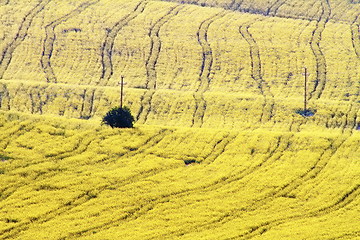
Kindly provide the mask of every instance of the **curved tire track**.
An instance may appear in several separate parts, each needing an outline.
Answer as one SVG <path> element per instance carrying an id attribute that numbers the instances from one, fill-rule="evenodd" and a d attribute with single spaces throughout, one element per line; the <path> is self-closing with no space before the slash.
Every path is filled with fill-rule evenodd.
<path id="1" fill-rule="evenodd" d="M 347 206 L 353 202 L 360 194 L 360 185 L 357 185 L 341 196 L 339 200 L 332 204 L 326 207 L 319 209 L 315 211 L 312 211 L 306 214 L 290 216 L 291 217 L 282 218 L 269 222 L 265 222 L 255 226 L 251 227 L 251 230 L 244 234 L 234 237 L 228 239 L 228 240 L 233 239 L 249 239 L 263 234 L 272 228 L 288 222 L 290 221 L 294 221 L 309 218 L 315 217 L 319 217 L 333 212 L 343 208 Z"/>
<path id="2" fill-rule="evenodd" d="M 11 239 L 17 236 L 20 232 L 25 231 L 31 227 L 30 224 L 41 224 L 49 221 L 75 208 L 88 202 L 93 198 L 93 194 L 96 193 L 96 196 L 100 194 L 104 191 L 115 186 L 124 186 L 138 180 L 152 176 L 157 174 L 163 170 L 156 171 L 150 170 L 143 172 L 139 173 L 129 178 L 124 181 L 113 183 L 101 186 L 97 188 L 86 191 L 82 193 L 75 198 L 67 202 L 56 209 L 51 210 L 44 214 L 36 218 L 31 219 L 20 223 L 15 226 L 2 230 L 0 234 L 4 239 Z M 153 136 L 148 139 L 143 145 L 134 151 L 131 151 L 125 154 L 121 155 L 122 156 L 130 157 L 142 153 L 147 149 L 156 145 L 161 141 L 169 134 L 173 132 L 172 130 L 162 129 L 157 133 Z M 56 156 L 57 159 L 61 159 L 75 154 L 79 154 L 86 151 L 89 146 L 94 140 L 94 138 L 88 139 L 85 135 L 83 139 L 87 140 L 87 143 L 83 144 L 82 140 L 79 140 L 79 144 L 73 151 L 62 154 Z M 70 236 L 79 236 L 86 233 L 88 231 L 83 231 L 79 233 L 70 234 Z M 18 189 L 18 186 L 15 188 Z"/>
<path id="3" fill-rule="evenodd" d="M 206 102 L 203 96 L 203 94 L 209 87 L 211 80 L 210 76 L 211 70 L 213 63 L 213 56 L 211 47 L 208 41 L 208 31 L 211 24 L 215 21 L 225 16 L 226 12 L 222 11 L 205 20 L 201 23 L 197 32 L 197 37 L 198 41 L 202 48 L 202 61 L 200 69 L 199 78 L 199 84 L 194 95 L 195 105 L 195 109 L 192 122 L 192 127 L 202 127 L 205 113 L 206 109 Z"/>
<path id="4" fill-rule="evenodd" d="M 48 83 L 57 83 L 57 79 L 55 74 L 51 65 L 51 59 L 56 38 L 55 29 L 58 25 L 79 14 L 87 8 L 92 5 L 98 2 L 99 0 L 92 2 L 86 2 L 81 4 L 77 8 L 73 10 L 69 13 L 65 15 L 45 26 L 45 30 L 46 36 L 43 43 L 43 50 L 40 62 L 46 77 Z"/>
<path id="5" fill-rule="evenodd" d="M 360 59 L 360 25 L 359 23 L 360 19 L 358 15 L 351 25 L 351 29 L 352 43 L 354 50 L 358 58 Z"/>
<path id="6" fill-rule="evenodd" d="M 321 4 L 322 6 L 322 11 L 316 25 L 316 27 L 312 33 L 312 36 L 310 41 L 310 45 L 316 61 L 316 77 L 313 89 L 310 93 L 309 100 L 313 98 L 319 99 L 321 96 L 326 85 L 327 77 L 327 68 L 325 56 L 322 51 L 320 45 L 322 34 L 328 21 L 329 21 L 331 13 L 331 9 L 328 0 L 322 0 Z"/>
<path id="7" fill-rule="evenodd" d="M 179 13 L 179 12 L 183 7 L 179 5 L 172 8 L 172 9 L 159 19 L 156 22 L 152 27 L 151 25 L 148 35 L 151 41 L 150 46 L 150 52 L 148 58 L 145 63 L 147 79 L 145 85 L 146 89 L 148 89 L 146 93 L 141 97 L 140 102 L 141 107 L 140 108 L 136 118 L 137 120 L 141 120 L 144 124 L 147 120 L 152 108 L 152 100 L 155 93 L 156 87 L 156 77 L 157 79 L 156 70 L 156 65 L 161 49 L 161 41 L 159 35 L 162 26 L 170 20 Z"/>
<path id="8" fill-rule="evenodd" d="M 270 90 L 270 87 L 264 79 L 263 80 L 262 74 L 260 53 L 260 49 L 255 40 L 249 31 L 250 26 L 255 22 L 246 24 L 248 25 L 243 25 L 239 27 L 239 32 L 247 42 L 250 48 L 251 66 L 251 76 L 256 83 L 257 83 L 257 87 L 264 98 L 263 110 L 260 119 L 261 122 L 265 122 L 269 121 L 273 117 L 274 113 L 273 114 L 275 104 L 274 97 Z"/>
<path id="9" fill-rule="evenodd" d="M 276 1 L 269 7 L 267 11 L 267 15 L 273 16 L 273 17 L 277 15 L 277 12 L 280 7 L 284 5 L 287 1 L 288 0 L 278 0 Z"/>
<path id="10" fill-rule="evenodd" d="M 2 78 L 10 63 L 12 58 L 12 55 L 15 50 L 25 39 L 27 35 L 27 33 L 35 16 L 44 9 L 44 7 L 52 0 L 44 0 L 46 1 L 41 1 L 24 17 L 19 29 L 14 39 L 4 50 L 0 59 L 0 79 Z"/>
<path id="11" fill-rule="evenodd" d="M 145 1 L 141 1 L 135 8 L 132 13 L 131 13 L 127 15 L 119 21 L 107 32 L 105 40 L 102 46 L 101 53 L 102 74 L 100 78 L 100 82 L 103 81 L 107 81 L 103 84 L 107 86 L 107 83 L 113 74 L 113 69 L 112 56 L 114 45 L 115 40 L 118 34 L 130 21 L 134 19 L 140 14 L 143 12 L 147 4 L 147 2 Z"/>
<path id="12" fill-rule="evenodd" d="M 151 41 L 150 44 L 150 52 L 145 64 L 147 78 L 145 86 L 148 89 L 156 89 L 156 81 L 157 77 L 156 70 L 156 66 L 159 56 L 161 49 L 161 42 L 159 34 L 160 31 L 162 26 L 179 13 L 179 12 L 183 7 L 179 5 L 175 7 L 174 7 L 165 15 L 158 20 L 156 22 L 150 29 L 148 35 Z"/>
<path id="13" fill-rule="evenodd" d="M 328 149 L 325 150 L 311 168 L 310 168 L 299 177 L 291 181 L 287 184 L 272 192 L 260 199 L 256 199 L 248 205 L 244 207 L 247 211 L 245 212 L 254 211 L 258 208 L 268 204 L 275 199 L 281 197 L 285 197 L 294 190 L 307 181 L 316 178 L 319 173 L 325 168 L 329 160 L 338 150 L 347 139 L 340 141 L 339 145 L 334 149 L 334 142 L 331 143 Z M 262 162 L 251 168 L 245 170 L 237 175 L 236 177 L 227 179 L 228 178 L 224 178 L 217 184 L 221 184 L 221 186 L 215 185 L 206 187 L 205 190 L 213 190 L 219 188 L 225 184 L 228 184 L 240 180 L 245 177 L 253 173 L 257 170 L 264 166 L 268 166 L 277 160 L 281 158 L 283 154 L 290 146 L 290 140 L 286 141 L 282 141 L 281 136 L 278 140 L 277 145 L 271 152 L 269 157 Z M 178 232 L 173 232 L 174 234 L 183 235 L 195 231 L 208 228 L 213 225 L 223 224 L 231 221 L 240 217 L 242 212 L 243 211 L 239 210 L 240 214 L 233 214 L 234 210 L 230 212 L 226 212 L 219 218 L 209 223 L 199 226 L 194 226 L 194 228 L 188 229 L 186 231 Z M 280 154 L 275 154 L 275 153 L 280 151 Z M 253 227 L 257 229 L 261 227 Z M 233 239 L 239 238 L 239 236 Z"/>

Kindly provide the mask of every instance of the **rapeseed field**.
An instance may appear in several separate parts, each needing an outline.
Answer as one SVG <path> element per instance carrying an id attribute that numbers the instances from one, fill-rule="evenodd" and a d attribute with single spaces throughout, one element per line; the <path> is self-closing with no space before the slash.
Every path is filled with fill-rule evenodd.
<path id="1" fill-rule="evenodd" d="M 209 0 L 129 0 L 0 0 L 0 239 L 254 239 L 360 239 L 360 5 L 358 0 L 271 0 L 267 1 Z M 113 129 L 100 123 L 107 110 L 119 105 L 119 82 L 122 76 L 125 81 L 124 105 L 128 106 L 136 119 L 133 129 Z M 304 106 L 305 78 L 307 107 L 313 113 L 305 118 L 300 113 Z"/>

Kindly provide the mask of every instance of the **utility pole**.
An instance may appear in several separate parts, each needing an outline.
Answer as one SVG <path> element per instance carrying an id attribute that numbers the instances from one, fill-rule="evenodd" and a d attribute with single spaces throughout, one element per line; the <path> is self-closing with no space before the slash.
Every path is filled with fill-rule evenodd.
<path id="1" fill-rule="evenodd" d="M 120 84 L 120 107 L 122 110 L 123 106 L 123 89 L 124 81 L 124 77 L 125 76 L 121 75 L 121 81 L 119 82 Z"/>
<path id="2" fill-rule="evenodd" d="M 304 113 L 308 112 L 307 111 L 307 69 L 308 68 L 304 67 Z"/>

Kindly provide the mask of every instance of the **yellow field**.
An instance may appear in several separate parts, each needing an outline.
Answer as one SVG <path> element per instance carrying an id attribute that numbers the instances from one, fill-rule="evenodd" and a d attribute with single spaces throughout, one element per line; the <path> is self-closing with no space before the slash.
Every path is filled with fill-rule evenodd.
<path id="1" fill-rule="evenodd" d="M 126 0 L 0 0 L 0 239 L 360 239 L 360 5 L 358 0 L 342 1 L 338 0 L 264 1 L 197 0 L 193 1 Z M 130 107 L 136 121 L 134 129 L 113 129 L 101 125 L 101 117 L 111 108 L 119 104 L 119 79 L 125 77 L 125 105 Z M 308 69 L 308 105 L 316 114 L 311 117 L 303 117 L 295 112 L 303 107 L 304 84 L 303 67 Z"/>

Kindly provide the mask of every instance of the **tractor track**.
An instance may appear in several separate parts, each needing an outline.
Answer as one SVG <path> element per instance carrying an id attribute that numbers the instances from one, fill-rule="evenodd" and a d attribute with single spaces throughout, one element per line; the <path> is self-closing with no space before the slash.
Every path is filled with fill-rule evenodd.
<path id="1" fill-rule="evenodd" d="M 209 164 L 212 163 L 218 159 L 225 151 L 225 150 L 227 147 L 229 145 L 237 138 L 238 134 L 232 134 L 228 133 L 225 137 L 221 139 L 214 145 L 212 150 L 205 158 L 201 163 Z"/>
<path id="2" fill-rule="evenodd" d="M 0 85 L 2 89 L 0 91 L 0 109 L 2 109 L 5 107 L 2 105 L 6 105 L 5 109 L 8 110 L 10 110 L 11 107 L 10 102 L 10 95 L 8 90 L 6 84 L 1 83 L 3 84 Z M 4 104 L 3 102 L 4 99 Z"/>
<path id="3" fill-rule="evenodd" d="M 343 195 L 334 203 L 326 207 L 319 209 L 315 211 L 312 211 L 306 214 L 300 214 L 267 222 L 262 223 L 258 225 L 252 227 L 247 233 L 230 238 L 227 238 L 227 240 L 238 239 L 250 239 L 258 236 L 263 234 L 268 231 L 272 228 L 288 222 L 293 221 L 299 220 L 307 218 L 318 217 L 329 214 L 345 207 L 352 203 L 360 194 L 360 185 L 358 184 L 350 190 Z"/>
<path id="4" fill-rule="evenodd" d="M 210 76 L 213 63 L 213 58 L 212 49 L 208 40 L 208 33 L 210 25 L 215 21 L 223 17 L 227 14 L 225 11 L 222 11 L 205 20 L 201 23 L 197 32 L 197 39 L 202 49 L 202 60 L 200 68 L 199 79 L 198 78 L 199 83 L 194 94 L 195 108 L 192 121 L 192 127 L 202 127 L 205 113 L 207 104 L 203 96 L 204 92 L 208 90 L 211 80 Z"/>
<path id="5" fill-rule="evenodd" d="M 155 90 L 147 90 L 140 99 L 140 107 L 136 117 L 136 120 L 139 122 L 146 123 L 147 120 L 150 113 L 151 113 L 152 107 L 152 100 L 155 93 Z"/>
<path id="6" fill-rule="evenodd" d="M 156 66 L 160 53 L 162 44 L 160 38 L 159 34 L 162 26 L 169 21 L 181 11 L 184 7 L 180 5 L 179 5 L 169 9 L 171 10 L 162 17 L 156 21 L 154 25 L 150 27 L 148 34 L 148 36 L 150 39 L 150 50 L 149 55 L 145 63 L 146 71 L 146 75 L 147 77 L 145 85 L 146 89 L 156 89 L 156 81 L 157 79 Z"/>
<path id="7" fill-rule="evenodd" d="M 318 20 L 315 28 L 312 33 L 312 36 L 310 42 L 310 46 L 313 53 L 315 57 L 316 63 L 316 77 L 313 88 L 309 94 L 309 100 L 313 98 L 318 99 L 320 98 L 325 88 L 327 79 L 327 68 L 325 56 L 321 50 L 320 43 L 322 38 L 322 34 L 325 29 L 326 25 L 330 18 L 331 13 L 331 9 L 328 0 L 322 0 L 321 4 L 322 10 L 320 16 Z"/>
<path id="8" fill-rule="evenodd" d="M 266 13 L 266 15 L 270 16 L 274 16 L 273 17 L 277 15 L 277 12 L 281 6 L 282 6 L 288 1 L 286 0 L 276 0 L 268 9 Z"/>
<path id="9" fill-rule="evenodd" d="M 91 2 L 85 2 L 81 4 L 75 9 L 65 15 L 45 26 L 45 32 L 46 36 L 43 43 L 43 48 L 42 55 L 40 60 L 41 66 L 45 74 L 46 79 L 48 83 L 57 83 L 57 78 L 51 65 L 51 59 L 53 52 L 54 44 L 56 40 L 55 28 L 60 24 L 75 16 L 79 14 L 85 10 L 90 6 L 99 2 L 99 0 Z"/>
<path id="10" fill-rule="evenodd" d="M 281 138 L 280 137 L 274 149 L 270 150 L 269 157 L 263 161 L 255 166 L 250 170 L 244 170 L 242 173 L 234 175 L 235 176 L 224 178 L 224 177 L 212 183 L 205 186 L 201 186 L 193 188 L 181 190 L 176 192 L 161 195 L 161 196 L 152 199 L 143 203 L 138 206 L 134 206 L 134 209 L 124 216 L 118 218 L 103 224 L 104 225 L 94 227 L 73 236 L 76 237 L 82 236 L 84 232 L 88 233 L 95 230 L 104 229 L 108 229 L 115 226 L 121 225 L 121 221 L 130 221 L 135 220 L 140 217 L 144 215 L 148 212 L 153 209 L 158 205 L 168 202 L 172 199 L 187 196 L 194 192 L 199 191 L 209 191 L 218 189 L 222 187 L 226 184 L 234 182 L 239 180 L 252 173 L 259 168 L 267 163 L 270 164 L 277 159 L 279 159 L 282 155 L 273 154 L 280 148 L 286 148 L 290 145 L 286 144 L 280 144 Z M 224 149 L 228 143 L 224 142 L 225 147 L 223 146 L 219 147 L 219 149 Z M 236 138 L 232 135 L 228 142 L 230 142 Z M 219 156 L 222 154 L 222 150 L 216 155 Z M 217 143 L 213 149 L 217 148 Z M 183 232 L 179 234 L 179 235 L 183 235 Z M 207 163 L 208 159 L 205 160 Z"/>
<path id="11" fill-rule="evenodd" d="M 2 78 L 11 62 L 13 53 L 16 49 L 25 39 L 32 22 L 36 15 L 44 9 L 44 7 L 52 0 L 43 0 L 45 1 L 41 1 L 30 11 L 27 14 L 23 19 L 23 20 L 15 37 L 11 43 L 4 49 L 0 59 L 0 79 Z"/>
<path id="12" fill-rule="evenodd" d="M 115 182 L 101 186 L 97 188 L 89 190 L 79 195 L 75 198 L 67 202 L 56 209 L 50 211 L 40 216 L 20 223 L 10 228 L 0 231 L 0 235 L 5 239 L 11 239 L 17 236 L 20 232 L 25 231 L 31 227 L 30 224 L 41 224 L 49 221 L 60 215 L 65 214 L 69 211 L 88 202 L 100 194 L 105 190 L 112 189 L 117 186 L 125 186 L 139 180 L 153 176 L 164 170 L 162 169 L 157 171 L 153 170 L 144 171 L 133 176 L 125 179 L 119 182 Z M 162 129 L 156 134 L 148 139 L 142 146 L 135 150 L 133 150 L 121 156 L 131 157 L 144 152 L 147 149 L 159 143 L 166 136 L 172 132 L 172 130 Z M 85 147 L 80 146 L 80 140 L 77 148 L 73 151 L 58 155 L 53 157 L 60 159 L 77 154 L 81 154 L 78 152 L 85 152 L 88 147 L 95 140 L 91 139 L 93 140 L 89 140 Z M 79 236 L 79 232 L 74 234 L 70 234 L 70 238 L 72 235 Z M 87 231 L 82 231 L 80 235 L 83 235 Z M 15 187 L 18 189 L 19 185 Z"/>
<path id="13" fill-rule="evenodd" d="M 150 50 L 149 55 L 145 63 L 146 71 L 146 77 L 147 75 L 145 86 L 147 90 L 144 95 L 140 99 L 141 105 L 136 117 L 137 120 L 146 123 L 148 117 L 151 112 L 152 108 L 152 100 L 155 93 L 157 87 L 156 82 L 157 75 L 156 74 L 156 64 L 158 60 L 160 54 L 161 48 L 161 41 L 159 35 L 162 26 L 170 20 L 179 13 L 179 12 L 183 7 L 179 6 L 174 7 L 162 17 L 156 21 L 154 25 L 150 27 L 148 35 L 150 38 L 151 43 L 150 44 Z"/>
<path id="14" fill-rule="evenodd" d="M 334 143 L 331 144 L 328 149 L 323 152 L 319 158 L 314 164 L 313 166 L 300 176 L 274 191 L 268 194 L 261 199 L 257 199 L 252 202 L 246 206 L 241 208 L 246 210 L 246 212 L 255 211 L 256 209 L 268 204 L 275 199 L 281 197 L 285 197 L 289 195 L 293 190 L 297 189 L 300 185 L 309 180 L 316 178 L 319 173 L 325 168 L 328 162 L 327 160 L 332 157 L 347 139 L 341 141 L 338 147 L 334 150 L 332 149 Z M 269 157 L 259 164 L 255 166 L 240 173 L 236 178 L 228 180 L 226 178 L 222 178 L 221 185 L 237 181 L 253 173 L 261 167 L 266 165 L 268 166 L 277 160 L 281 158 L 283 154 L 290 146 L 290 141 L 286 141 L 281 144 L 281 137 L 280 137 L 277 144 L 276 148 L 271 151 L 270 157 Z M 234 210 L 225 213 L 217 219 L 209 223 L 202 225 L 194 226 L 194 228 L 188 229 L 186 231 L 178 232 L 172 232 L 180 236 L 191 232 L 209 228 L 209 226 L 226 223 L 238 218 L 241 216 L 243 211 L 240 209 L 238 214 L 233 214 Z M 330 151 L 330 157 L 324 153 L 327 151 Z M 278 149 L 283 150 L 278 154 L 274 154 L 280 150 Z"/>
<path id="15" fill-rule="evenodd" d="M 358 15 L 353 22 L 350 27 L 351 29 L 352 44 L 356 55 L 359 59 L 360 61 L 360 22 L 360 18 Z"/>
<path id="16" fill-rule="evenodd" d="M 93 88 L 89 94 L 88 93 L 88 89 L 84 89 L 84 91 L 82 95 L 81 96 L 82 98 L 82 102 L 80 112 L 80 118 L 85 119 L 87 119 L 93 116 L 94 114 L 94 106 L 95 94 L 96 90 L 94 89 Z"/>
<path id="17" fill-rule="evenodd" d="M 259 121 L 264 123 L 271 120 L 274 114 L 274 109 L 275 105 L 274 96 L 271 92 L 270 86 L 268 84 L 263 78 L 262 73 L 262 67 L 260 55 L 260 49 L 256 41 L 253 37 L 249 30 L 250 27 L 256 20 L 255 21 L 241 26 L 239 28 L 239 32 L 247 42 L 250 48 L 251 68 L 251 76 L 257 85 L 257 87 L 264 99 L 264 102 L 261 116 Z"/>
<path id="18" fill-rule="evenodd" d="M 124 17 L 108 30 L 103 44 L 101 50 L 101 55 L 102 73 L 100 77 L 99 83 L 103 81 L 107 81 L 102 85 L 107 85 L 107 83 L 112 76 L 114 71 L 113 67 L 112 58 L 115 40 L 119 33 L 130 21 L 134 19 L 144 11 L 146 6 L 148 2 L 143 0 L 142 2 L 138 3 L 132 12 Z"/>

